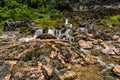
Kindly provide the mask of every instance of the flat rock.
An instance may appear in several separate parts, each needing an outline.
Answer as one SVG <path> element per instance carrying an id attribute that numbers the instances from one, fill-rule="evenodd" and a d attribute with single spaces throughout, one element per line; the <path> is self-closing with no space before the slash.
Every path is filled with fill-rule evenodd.
<path id="1" fill-rule="evenodd" d="M 93 48 L 93 45 L 91 41 L 89 41 L 79 40 L 79 42 L 78 42 L 80 47 L 89 49 Z"/>
<path id="2" fill-rule="evenodd" d="M 63 75 L 61 80 L 73 80 L 77 77 L 76 76 L 75 72 L 71 71 L 66 71 Z"/>

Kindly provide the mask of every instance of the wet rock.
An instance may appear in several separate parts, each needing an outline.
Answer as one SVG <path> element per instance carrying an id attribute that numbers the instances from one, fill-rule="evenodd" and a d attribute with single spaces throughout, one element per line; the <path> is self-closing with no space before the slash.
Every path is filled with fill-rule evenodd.
<path id="1" fill-rule="evenodd" d="M 68 69 L 67 68 L 64 64 L 62 64 L 60 60 L 54 60 L 50 62 L 51 66 L 55 68 L 54 69 L 55 73 L 59 73 L 64 72 Z"/>
<path id="2" fill-rule="evenodd" d="M 68 62 L 72 55 L 66 50 L 61 50 L 60 54 L 61 53 L 64 57 L 66 62 L 67 61 Z"/>
<path id="3" fill-rule="evenodd" d="M 86 27 L 90 25 L 90 22 L 87 20 L 85 21 L 80 24 L 79 23 L 79 27 Z"/>
<path id="4" fill-rule="evenodd" d="M 81 40 L 78 42 L 80 47 L 89 49 L 93 48 L 93 45 L 91 41 L 87 41 Z"/>
<path id="5" fill-rule="evenodd" d="M 113 71 L 116 75 L 120 76 L 120 65 L 116 65 L 115 67 L 114 65 Z"/>
<path id="6" fill-rule="evenodd" d="M 82 35 L 86 35 L 87 31 L 86 28 L 78 28 L 78 32 Z"/>
<path id="7" fill-rule="evenodd" d="M 37 79 L 37 76 L 34 74 L 33 74 L 29 76 L 31 79 Z"/>
<path id="8" fill-rule="evenodd" d="M 99 38 L 103 40 L 111 40 L 111 37 L 105 33 L 99 30 L 96 30 L 92 33 L 94 34 L 94 38 Z"/>
<path id="9" fill-rule="evenodd" d="M 66 71 L 61 78 L 61 80 L 73 80 L 77 77 L 76 76 L 75 72 L 71 71 Z"/>
<path id="10" fill-rule="evenodd" d="M 20 72 L 16 72 L 14 76 L 14 79 L 17 80 L 22 80 L 22 79 L 24 75 Z"/>
<path id="11" fill-rule="evenodd" d="M 55 29 L 60 30 L 64 25 L 64 23 L 58 23 L 60 24 L 56 24 Z"/>
<path id="12" fill-rule="evenodd" d="M 50 34 L 44 33 L 45 34 L 41 34 L 37 36 L 37 38 L 44 39 L 58 39 L 56 37 Z"/>

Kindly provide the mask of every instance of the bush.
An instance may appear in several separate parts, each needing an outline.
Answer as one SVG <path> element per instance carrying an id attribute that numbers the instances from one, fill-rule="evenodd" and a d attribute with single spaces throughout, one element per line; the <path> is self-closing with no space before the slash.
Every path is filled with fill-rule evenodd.
<path id="1" fill-rule="evenodd" d="M 102 19 L 98 22 L 96 23 L 101 25 L 114 24 L 119 24 L 120 20 L 120 15 L 114 15 L 116 16 L 111 16 L 107 18 L 103 19 Z"/>

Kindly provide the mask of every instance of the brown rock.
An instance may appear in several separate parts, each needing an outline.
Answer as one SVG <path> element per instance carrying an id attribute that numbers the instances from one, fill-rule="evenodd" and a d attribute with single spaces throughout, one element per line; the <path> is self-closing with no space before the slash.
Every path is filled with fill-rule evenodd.
<path id="1" fill-rule="evenodd" d="M 114 65 L 113 71 L 116 75 L 120 76 L 120 65 L 116 65 L 115 67 Z"/>
<path id="2" fill-rule="evenodd" d="M 95 56 L 86 56 L 85 60 L 84 58 L 85 62 L 86 62 L 90 64 L 93 64 L 97 62 L 96 60 L 97 60 Z"/>
<path id="3" fill-rule="evenodd" d="M 53 67 L 49 64 L 45 65 L 43 65 L 43 67 L 47 72 L 48 75 L 51 76 L 53 72 Z"/>
<path id="4" fill-rule="evenodd" d="M 76 76 L 75 72 L 71 71 L 66 71 L 63 76 L 63 80 L 69 80 L 70 79 L 71 80 L 76 78 Z"/>
<path id="5" fill-rule="evenodd" d="M 50 34 L 45 33 L 43 34 L 38 35 L 37 39 L 38 38 L 43 39 L 58 39 L 56 37 Z"/>
<path id="6" fill-rule="evenodd" d="M 111 39 L 115 40 L 119 39 L 119 36 L 115 35 L 111 37 L 113 38 Z"/>
<path id="7" fill-rule="evenodd" d="M 51 51 L 50 57 L 53 58 L 55 58 L 57 54 L 56 52 Z"/>
<path id="8" fill-rule="evenodd" d="M 92 48 L 93 48 L 93 46 L 92 42 L 88 41 L 81 40 L 78 42 L 80 47 L 89 49 Z"/>
<path id="9" fill-rule="evenodd" d="M 94 40 L 93 43 L 94 44 L 98 44 L 100 42 L 98 40 Z"/>
<path id="10" fill-rule="evenodd" d="M 120 42 L 120 38 L 116 41 Z"/>
<path id="11" fill-rule="evenodd" d="M 107 46 L 106 46 L 104 50 L 103 48 L 102 52 L 105 54 L 113 54 L 111 55 L 115 54 L 119 54 L 119 49 L 118 49 L 111 45 Z"/>

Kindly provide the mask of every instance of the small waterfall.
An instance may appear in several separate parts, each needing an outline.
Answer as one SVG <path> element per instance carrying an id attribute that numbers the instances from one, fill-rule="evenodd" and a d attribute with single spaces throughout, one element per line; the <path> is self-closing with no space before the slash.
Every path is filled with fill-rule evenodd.
<path id="1" fill-rule="evenodd" d="M 38 29 L 35 33 L 33 38 L 35 39 L 38 35 L 43 34 L 43 29 Z"/>
<path id="2" fill-rule="evenodd" d="M 65 19 L 65 27 L 68 28 L 72 28 L 72 24 L 71 24 L 67 21 L 70 19 Z"/>
<path id="3" fill-rule="evenodd" d="M 54 33 L 54 29 L 52 30 L 53 29 L 49 29 L 48 32 L 48 34 L 55 35 Z"/>
<path id="4" fill-rule="evenodd" d="M 69 24 L 68 21 L 69 19 L 66 18 L 65 21 L 65 25 L 68 24 Z"/>
<path id="5" fill-rule="evenodd" d="M 71 29 L 67 29 L 65 32 L 66 37 L 70 37 L 70 33 Z"/>
<path id="6" fill-rule="evenodd" d="M 62 35 L 61 30 L 58 30 L 58 34 L 57 39 L 59 39 Z"/>

